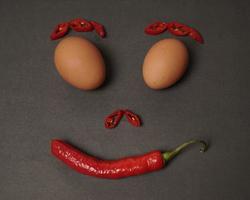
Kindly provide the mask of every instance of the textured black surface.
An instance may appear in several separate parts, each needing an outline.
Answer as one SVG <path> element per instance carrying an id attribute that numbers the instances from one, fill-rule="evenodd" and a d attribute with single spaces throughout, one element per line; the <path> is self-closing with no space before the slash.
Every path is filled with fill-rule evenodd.
<path id="1" fill-rule="evenodd" d="M 249 169 L 250 115 L 249 95 L 250 79 L 249 54 L 250 50 L 249 35 L 250 28 L 249 1 L 215 1 L 200 1 L 196 0 L 186 1 L 149 0 L 145 1 L 125 1 L 69 0 L 45 1 L 0 1 L 0 37 L 0 136 L 0 199 L 8 200 L 45 199 L 91 199 L 169 199 L 173 200 L 186 199 L 198 200 L 225 199 L 229 200 L 242 199 L 250 199 L 249 187 L 250 183 Z M 83 35 L 95 43 L 102 51 L 106 60 L 109 76 L 105 86 L 98 90 L 90 92 L 79 91 L 66 84 L 59 76 L 54 67 L 53 60 L 53 52 L 58 41 L 49 41 L 49 34 L 56 24 L 79 16 L 98 21 L 104 24 L 108 32 L 108 39 L 101 39 L 92 33 L 77 34 L 73 32 L 69 35 Z M 194 137 L 208 140 L 211 146 L 208 152 L 204 154 L 198 153 L 198 146 L 191 148 L 181 155 L 162 171 L 142 176 L 115 181 L 98 179 L 81 175 L 69 169 L 50 154 L 50 141 L 53 137 L 67 140 L 94 155 L 108 159 L 113 159 L 128 155 L 141 154 L 154 149 L 166 150 Z M 154 37 L 147 36 L 143 32 L 144 27 L 155 19 L 175 20 L 191 25 L 200 30 L 205 39 L 205 45 L 200 45 L 188 38 L 182 38 L 189 48 L 191 56 L 190 68 L 184 79 L 168 90 L 154 91 L 146 87 L 142 79 L 141 67 L 145 53 L 157 41 L 171 35 L 167 34 Z M 128 108 L 141 115 L 144 123 L 143 128 L 133 128 L 124 119 L 115 130 L 106 130 L 103 126 L 104 117 L 118 107 Z"/>

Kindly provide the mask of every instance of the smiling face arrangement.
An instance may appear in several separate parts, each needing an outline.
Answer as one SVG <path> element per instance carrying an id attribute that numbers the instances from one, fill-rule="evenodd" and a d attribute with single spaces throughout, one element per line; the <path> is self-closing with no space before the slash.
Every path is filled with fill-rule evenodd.
<path id="1" fill-rule="evenodd" d="M 204 141 L 198 140 L 192 140 L 181 145 L 173 150 L 162 153 L 157 150 L 144 155 L 129 157 L 117 160 L 107 161 L 98 159 L 81 152 L 68 144 L 60 140 L 52 140 L 51 146 L 51 150 L 54 156 L 63 161 L 66 165 L 83 174 L 103 178 L 115 179 L 138 175 L 158 170 L 164 167 L 165 164 L 178 154 L 185 148 L 191 144 L 198 143 L 202 144 L 201 153 L 207 149 L 207 145 Z M 64 80 L 76 88 L 83 90 L 93 90 L 101 86 L 105 80 L 106 74 L 106 68 L 104 60 L 101 53 L 95 45 L 87 39 L 80 37 L 71 36 L 65 38 L 60 41 L 55 50 L 54 60 L 56 68 L 59 73 Z M 156 90 L 168 88 L 177 82 L 183 75 L 187 69 L 189 56 L 188 51 L 184 43 L 176 39 L 163 39 L 154 44 L 148 51 L 144 59 L 142 70 L 142 74 L 145 84 L 149 87 Z M 105 37 L 106 33 L 103 25 L 96 22 L 78 18 L 61 24 L 57 25 L 51 35 L 51 39 L 55 40 L 65 36 L 70 29 L 79 32 L 84 32 L 95 31 L 101 37 Z M 157 21 L 145 28 L 144 33 L 151 35 L 158 35 L 168 30 L 172 34 L 176 36 L 188 36 L 200 43 L 204 42 L 202 37 L 198 31 L 186 25 L 176 22 L 169 23 Z M 118 110 L 112 113 L 105 119 L 105 128 L 115 128 L 124 114 L 128 121 L 134 126 L 139 127 L 141 124 L 139 116 L 128 110 Z"/>

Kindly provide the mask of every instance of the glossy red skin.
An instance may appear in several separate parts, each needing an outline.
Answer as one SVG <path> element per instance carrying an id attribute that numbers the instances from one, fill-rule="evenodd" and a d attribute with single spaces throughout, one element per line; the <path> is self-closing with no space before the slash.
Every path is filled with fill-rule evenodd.
<path id="1" fill-rule="evenodd" d="M 198 42 L 202 44 L 204 43 L 204 40 L 202 36 L 196 29 L 192 28 L 190 28 L 190 30 L 189 37 L 190 37 Z"/>
<path id="2" fill-rule="evenodd" d="M 178 22 L 172 22 L 168 23 L 168 31 L 174 35 L 179 36 L 188 36 L 200 43 L 203 44 L 204 42 L 204 40 L 201 34 L 195 29 L 188 26 L 184 24 L 182 24 Z"/>
<path id="3" fill-rule="evenodd" d="M 149 25 L 145 28 L 144 32 L 150 35 L 157 35 L 162 33 L 167 30 L 168 26 L 167 27 L 167 23 L 159 21 L 158 21 L 156 22 L 155 22 Z"/>
<path id="4" fill-rule="evenodd" d="M 109 115 L 105 118 L 105 123 L 104 121 L 105 128 L 110 128 L 108 129 L 114 128 L 118 125 L 120 121 L 123 116 L 124 112 L 123 110 L 118 110 L 114 112 Z"/>
<path id="5" fill-rule="evenodd" d="M 78 19 L 74 19 L 70 21 L 70 27 L 74 30 L 78 32 L 89 32 L 94 30 L 94 28 L 92 24 L 86 20 L 85 19 L 77 18 Z"/>
<path id="6" fill-rule="evenodd" d="M 114 179 L 118 179 L 133 176 L 139 175 L 159 170 L 164 167 L 164 160 L 162 155 L 160 151 L 153 151 L 143 155 L 130 157 L 126 157 L 122 159 L 114 160 L 101 160 L 86 154 L 80 151 L 66 143 L 60 140 L 52 140 L 51 145 L 51 150 L 52 154 L 62 161 L 71 168 L 82 174 L 101 178 Z"/>
<path id="7" fill-rule="evenodd" d="M 172 22 L 168 23 L 168 31 L 174 35 L 179 36 L 185 36 L 189 34 L 190 32 L 190 27 L 187 26 L 187 25 L 176 22 Z"/>
<path id="8" fill-rule="evenodd" d="M 139 116 L 128 110 L 125 110 L 124 112 L 127 119 L 132 125 L 137 127 L 141 126 L 141 121 L 139 117 Z"/>
<path id="9" fill-rule="evenodd" d="M 63 23 L 61 23 L 57 25 L 53 31 L 50 36 L 51 40 L 56 40 L 62 37 L 68 33 L 69 29 L 69 23 L 65 22 Z"/>
<path id="10" fill-rule="evenodd" d="M 90 22 L 93 26 L 96 32 L 100 37 L 104 38 L 106 36 L 106 32 L 104 26 L 103 25 L 99 23 L 94 21 L 90 21 Z"/>

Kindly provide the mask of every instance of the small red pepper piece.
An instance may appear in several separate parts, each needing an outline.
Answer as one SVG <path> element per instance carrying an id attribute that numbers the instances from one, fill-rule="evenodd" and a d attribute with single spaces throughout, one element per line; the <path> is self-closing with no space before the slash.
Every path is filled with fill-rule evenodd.
<path id="1" fill-rule="evenodd" d="M 98 158 L 89 155 L 60 140 L 51 140 L 51 153 L 57 158 L 63 162 L 68 166 L 78 172 L 85 175 L 93 176 L 101 178 L 114 179 L 118 179 L 133 176 L 144 174 L 162 169 L 166 164 L 187 147 L 192 144 L 201 143 L 202 147 L 199 152 L 205 152 L 208 146 L 204 141 L 196 140 L 192 140 L 184 143 L 171 151 L 167 151 L 162 153 L 158 150 L 152 151 L 143 155 L 134 156 L 122 158 L 117 160 L 102 160 Z"/>
<path id="2" fill-rule="evenodd" d="M 94 21 L 90 21 L 90 22 L 93 26 L 96 32 L 100 37 L 104 38 L 106 36 L 106 32 L 104 26 L 103 25 L 99 23 Z"/>
<path id="3" fill-rule="evenodd" d="M 115 128 L 118 124 L 123 116 L 124 112 L 123 110 L 118 110 L 114 112 L 109 115 L 105 118 L 105 122 L 104 123 L 105 127 L 111 129 L 111 128 Z"/>
<path id="4" fill-rule="evenodd" d="M 137 127 L 141 126 L 141 121 L 139 117 L 139 116 L 128 110 L 125 110 L 124 112 L 127 119 L 132 125 Z"/>
<path id="5" fill-rule="evenodd" d="M 69 29 L 69 24 L 68 22 L 64 22 L 59 24 L 55 27 L 55 28 L 53 32 L 52 32 L 50 36 L 51 40 L 56 40 L 62 37 L 68 33 Z"/>
<path id="6" fill-rule="evenodd" d="M 158 21 L 156 22 L 155 22 L 147 26 L 144 31 L 146 34 L 153 35 L 157 35 L 162 33 L 167 30 L 168 26 L 167 27 L 167 23 L 159 21 Z"/>
<path id="7" fill-rule="evenodd" d="M 74 19 L 70 21 L 70 27 L 74 30 L 78 32 L 89 32 L 94 30 L 94 28 L 92 24 L 86 20 L 81 18 L 76 18 L 78 19 Z"/>
<path id="8" fill-rule="evenodd" d="M 204 44 L 204 40 L 201 34 L 195 29 L 188 26 L 184 24 L 178 23 L 180 22 L 171 22 L 169 23 L 168 24 L 168 28 L 169 32 L 173 34 L 173 35 L 180 36 L 187 36 L 187 35 L 191 37 L 193 39 L 202 44 L 203 42 Z"/>
<path id="9" fill-rule="evenodd" d="M 187 25 L 177 22 L 171 22 L 169 23 L 168 24 L 168 31 L 174 35 L 179 36 L 187 36 L 190 32 L 190 27 L 187 26 Z"/>
<path id="10" fill-rule="evenodd" d="M 201 34 L 195 29 L 190 27 L 190 33 L 188 35 L 193 39 L 202 44 L 204 43 L 204 40 Z"/>

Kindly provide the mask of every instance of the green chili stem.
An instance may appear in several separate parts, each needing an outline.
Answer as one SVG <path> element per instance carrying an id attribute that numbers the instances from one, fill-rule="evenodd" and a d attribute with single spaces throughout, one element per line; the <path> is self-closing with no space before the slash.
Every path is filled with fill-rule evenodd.
<path id="1" fill-rule="evenodd" d="M 193 144 L 198 144 L 198 143 L 202 145 L 201 149 L 200 147 L 200 152 L 205 152 L 207 150 L 208 146 L 206 142 L 199 140 L 192 140 L 187 142 L 186 142 L 182 144 L 173 150 L 172 151 L 168 151 L 163 153 L 163 157 L 165 161 L 166 162 L 167 162 L 172 159 L 177 155 L 183 150 L 187 147 Z"/>

